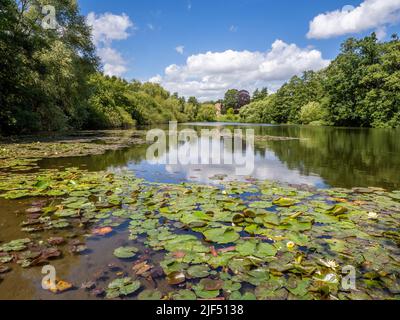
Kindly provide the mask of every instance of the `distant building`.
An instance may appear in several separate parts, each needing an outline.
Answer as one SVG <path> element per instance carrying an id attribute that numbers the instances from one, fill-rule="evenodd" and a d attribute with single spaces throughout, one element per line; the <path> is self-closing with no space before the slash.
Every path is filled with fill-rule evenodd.
<path id="1" fill-rule="evenodd" d="M 215 106 L 216 111 L 217 115 L 217 116 L 221 116 L 222 114 L 223 107 L 222 103 L 216 103 Z"/>

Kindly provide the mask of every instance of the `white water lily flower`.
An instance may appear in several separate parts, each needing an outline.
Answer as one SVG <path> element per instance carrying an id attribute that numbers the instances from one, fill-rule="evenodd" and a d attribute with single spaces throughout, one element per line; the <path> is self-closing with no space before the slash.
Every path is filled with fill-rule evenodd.
<path id="1" fill-rule="evenodd" d="M 320 258 L 320 262 L 326 267 L 334 270 L 338 268 L 340 266 L 333 260 L 331 260 L 325 261 L 321 259 Z"/>
<path id="2" fill-rule="evenodd" d="M 327 283 L 336 284 L 337 284 L 339 280 L 338 279 L 337 275 L 332 273 L 329 274 L 328 273 L 322 281 Z"/>
<path id="3" fill-rule="evenodd" d="M 377 219 L 378 218 L 378 214 L 374 212 L 369 212 L 368 217 L 370 219 Z"/>

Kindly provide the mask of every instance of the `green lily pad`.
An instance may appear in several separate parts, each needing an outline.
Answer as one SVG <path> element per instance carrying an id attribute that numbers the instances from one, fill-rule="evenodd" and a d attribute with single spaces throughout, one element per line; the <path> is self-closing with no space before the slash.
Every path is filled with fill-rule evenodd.
<path id="1" fill-rule="evenodd" d="M 114 255 L 119 258 L 122 259 L 129 259 L 134 257 L 139 250 L 135 247 L 121 247 L 114 250 Z"/>
<path id="2" fill-rule="evenodd" d="M 196 266 L 191 266 L 187 271 L 188 275 L 192 278 L 203 278 L 208 276 L 209 274 L 209 267 L 206 265 L 194 265 Z"/>
<path id="3" fill-rule="evenodd" d="M 240 238 L 240 236 L 233 228 L 227 227 L 223 227 L 219 228 L 209 229 L 204 232 L 206 239 L 212 242 L 218 243 L 221 244 L 225 244 L 232 243 L 236 241 Z"/>
<path id="4" fill-rule="evenodd" d="M 273 245 L 266 243 L 259 243 L 257 247 L 257 252 L 256 250 L 255 256 L 262 258 L 271 257 L 275 256 L 277 252 L 277 250 Z"/>
<path id="5" fill-rule="evenodd" d="M 199 283 L 199 285 L 203 290 L 208 291 L 214 291 L 222 289 L 224 285 L 224 281 L 220 280 L 216 280 L 207 278 L 208 279 L 202 279 Z"/>
<path id="6" fill-rule="evenodd" d="M 138 296 L 138 300 L 143 300 L 147 301 L 154 300 L 161 300 L 162 296 L 162 294 L 160 291 L 156 290 L 143 290 Z"/>
<path id="7" fill-rule="evenodd" d="M 192 301 L 197 300 L 197 296 L 196 295 L 193 291 L 189 290 L 180 290 L 178 291 L 172 295 L 172 299 L 175 300 L 179 300 Z"/>
<path id="8" fill-rule="evenodd" d="M 297 287 L 293 289 L 289 287 L 287 288 L 293 295 L 301 297 L 306 295 L 308 292 L 308 288 L 310 284 L 310 280 L 306 279 L 297 282 Z"/>
<path id="9" fill-rule="evenodd" d="M 201 283 L 196 286 L 193 287 L 194 290 L 197 296 L 198 297 L 202 299 L 212 299 L 218 297 L 220 294 L 220 290 L 205 290 L 203 285 Z"/>
<path id="10" fill-rule="evenodd" d="M 232 280 L 226 280 L 225 282 L 224 280 L 223 290 L 227 292 L 232 292 L 239 291 L 241 289 L 242 285 L 240 283 L 231 281 Z"/>
<path id="11" fill-rule="evenodd" d="M 236 251 L 237 251 L 243 256 L 253 256 L 257 257 L 262 258 L 272 257 L 276 255 L 277 251 L 276 247 L 270 244 L 266 243 L 261 243 L 255 240 L 246 240 L 248 241 L 243 241 L 239 243 L 236 247 Z"/>
<path id="12" fill-rule="evenodd" d="M 31 242 L 31 240 L 29 239 L 20 239 L 18 240 L 14 240 L 8 243 L 4 244 L 0 246 L 0 252 L 10 252 L 15 251 L 15 252 L 24 250 L 27 248 L 27 244 Z"/>
<path id="13" fill-rule="evenodd" d="M 336 205 L 328 210 L 327 209 L 327 213 L 332 215 L 335 216 L 342 215 L 348 212 L 349 211 L 348 208 L 345 207 L 340 205 Z"/>
<path id="14" fill-rule="evenodd" d="M 136 292 L 141 286 L 141 285 L 140 281 L 132 281 L 132 279 L 128 277 L 120 279 L 117 279 L 111 282 L 106 290 L 107 295 L 105 296 L 109 299 L 113 299 L 122 296 L 127 296 L 132 294 Z"/>
<path id="15" fill-rule="evenodd" d="M 236 301 L 253 301 L 257 300 L 257 298 L 253 293 L 249 292 L 247 292 L 242 295 L 239 291 L 235 291 L 234 293 L 233 291 L 229 297 L 229 300 Z"/>
<path id="16" fill-rule="evenodd" d="M 293 199 L 281 197 L 279 198 L 278 198 L 273 201 L 273 205 L 275 205 L 281 207 L 290 207 L 295 205 L 298 201 Z"/>

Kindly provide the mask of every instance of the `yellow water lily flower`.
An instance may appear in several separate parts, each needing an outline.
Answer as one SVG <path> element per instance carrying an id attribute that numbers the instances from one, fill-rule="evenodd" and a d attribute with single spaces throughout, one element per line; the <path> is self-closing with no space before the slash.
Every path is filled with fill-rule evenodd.
<path id="1" fill-rule="evenodd" d="M 286 246 L 288 246 L 286 247 L 290 250 L 293 249 L 296 245 L 294 242 L 290 241 L 289 241 Z"/>

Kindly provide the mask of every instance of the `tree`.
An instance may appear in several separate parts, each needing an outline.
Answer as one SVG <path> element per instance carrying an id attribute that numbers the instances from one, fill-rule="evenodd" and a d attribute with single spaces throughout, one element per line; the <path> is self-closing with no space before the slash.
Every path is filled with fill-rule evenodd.
<path id="1" fill-rule="evenodd" d="M 359 40 L 352 38 L 348 39 L 342 46 L 341 54 L 332 62 L 327 71 L 325 86 L 325 90 L 329 98 L 329 119 L 332 124 L 341 126 L 386 127 L 399 127 L 400 109 L 399 102 L 400 56 L 399 52 L 400 42 L 395 36 L 389 43 L 379 43 L 374 32 L 372 35 Z"/>
<path id="2" fill-rule="evenodd" d="M 228 109 L 232 109 L 234 110 L 238 109 L 239 91 L 235 89 L 229 89 L 225 94 L 224 100 L 223 103 L 223 109 L 222 113 L 225 114 L 226 114 Z"/>
<path id="3" fill-rule="evenodd" d="M 216 110 L 215 105 L 211 104 L 202 104 L 199 109 L 197 117 L 197 121 L 206 122 L 211 122 L 216 121 L 217 117 L 217 113 Z"/>
<path id="4" fill-rule="evenodd" d="M 235 111 L 238 113 L 241 107 L 242 107 L 250 103 L 251 102 L 251 98 L 249 92 L 245 90 L 241 90 L 238 95 L 238 99 L 237 108 Z"/>
<path id="5" fill-rule="evenodd" d="M 302 107 L 300 113 L 300 117 L 299 117 L 302 124 L 312 124 L 317 122 L 322 125 L 322 121 L 326 118 L 326 113 L 324 109 L 319 102 L 310 102 Z"/>
<path id="6" fill-rule="evenodd" d="M 188 102 L 187 100 L 188 103 L 194 105 L 192 106 L 199 107 L 200 105 L 200 104 L 197 99 L 198 98 L 191 96 L 193 97 L 189 97 Z"/>
<path id="7" fill-rule="evenodd" d="M 57 1 L 27 0 L 20 1 L 2 0 L 0 15 L 1 25 L 0 39 L 1 55 L 0 60 L 1 68 L 0 83 L 1 87 L 0 100 L 2 107 L 0 114 L 1 133 L 21 133 L 42 130 L 58 130 L 70 127 L 82 127 L 88 115 L 87 103 L 90 92 L 87 79 L 98 68 L 98 63 L 91 37 L 90 28 L 86 25 L 84 16 L 80 15 L 76 1 L 70 0 Z M 59 26 L 55 29 L 43 29 L 40 23 L 43 19 L 42 8 L 43 4 L 56 6 L 56 18 Z"/>
<path id="8" fill-rule="evenodd" d="M 269 93 L 268 90 L 269 89 L 265 87 L 260 90 L 258 88 L 254 91 L 252 99 L 252 102 L 259 101 L 264 99 L 268 97 Z"/>
<path id="9" fill-rule="evenodd" d="M 243 107 L 240 112 L 241 121 L 248 123 L 266 123 L 270 124 L 275 122 L 273 118 L 274 111 L 275 105 L 275 95 L 271 95 L 266 98 L 262 100 L 255 101 Z"/>

